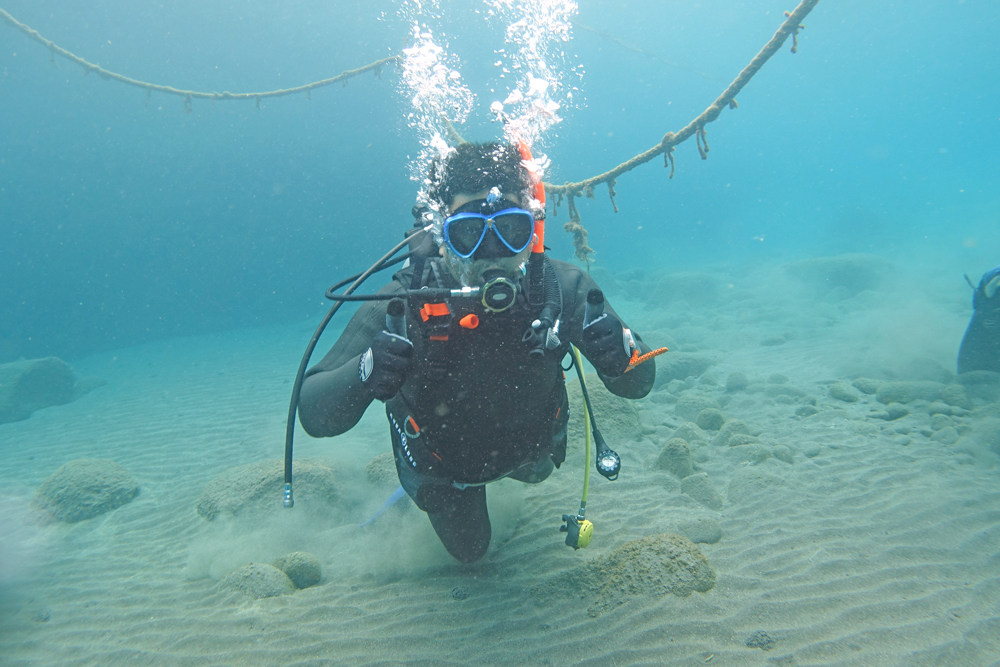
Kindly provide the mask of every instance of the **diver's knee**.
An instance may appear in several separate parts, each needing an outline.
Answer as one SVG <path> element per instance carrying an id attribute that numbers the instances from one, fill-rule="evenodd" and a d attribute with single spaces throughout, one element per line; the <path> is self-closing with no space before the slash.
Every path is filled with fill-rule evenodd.
<path id="1" fill-rule="evenodd" d="M 554 464 L 550 455 L 543 455 L 539 461 L 526 464 L 511 473 L 510 477 L 515 480 L 530 484 L 536 484 L 541 482 L 548 478 L 554 469 Z"/>

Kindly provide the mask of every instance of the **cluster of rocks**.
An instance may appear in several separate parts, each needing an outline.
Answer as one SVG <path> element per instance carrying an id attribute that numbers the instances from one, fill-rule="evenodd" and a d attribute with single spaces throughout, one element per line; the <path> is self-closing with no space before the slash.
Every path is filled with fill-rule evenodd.
<path id="1" fill-rule="evenodd" d="M 955 382 L 947 383 L 925 380 L 915 381 L 883 380 L 861 377 L 850 382 L 842 381 L 830 384 L 829 393 L 832 398 L 843 403 L 869 403 L 872 408 L 866 417 L 892 422 L 904 421 L 892 427 L 899 443 L 905 445 L 912 441 L 912 436 L 918 434 L 945 445 L 953 445 L 973 429 L 962 420 L 976 409 L 1000 397 L 1000 375 L 992 373 L 973 373 L 957 377 Z M 903 420 L 911 415 L 917 419 Z"/>
<path id="2" fill-rule="evenodd" d="M 739 419 L 727 419 L 713 398 L 697 394 L 689 394 L 679 398 L 675 410 L 678 417 L 689 419 L 671 433 L 662 447 L 655 466 L 670 473 L 681 481 L 681 491 L 710 509 L 721 510 L 723 503 L 722 498 L 715 489 L 706 473 L 697 470 L 697 462 L 705 463 L 709 457 L 707 447 L 723 449 L 727 457 L 737 463 L 749 465 L 756 465 L 772 457 L 789 464 L 794 463 L 794 453 L 785 445 L 766 446 L 759 441 L 761 430 Z"/>
<path id="3" fill-rule="evenodd" d="M 321 566 L 317 556 L 307 552 L 292 552 L 275 560 L 272 564 L 250 563 L 241 567 L 225 576 L 218 584 L 221 590 L 238 592 L 252 599 L 258 599 L 290 594 L 298 590 L 310 587 L 319 583 L 322 578 Z"/>

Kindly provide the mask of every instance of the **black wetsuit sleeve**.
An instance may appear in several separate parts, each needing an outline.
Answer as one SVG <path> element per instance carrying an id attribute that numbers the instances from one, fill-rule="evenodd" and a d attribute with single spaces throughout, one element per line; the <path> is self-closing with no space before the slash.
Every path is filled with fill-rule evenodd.
<path id="1" fill-rule="evenodd" d="M 319 363 L 307 370 L 301 391 L 298 412 L 301 425 L 312 437 L 327 437 L 341 434 L 355 426 L 374 398 L 371 387 L 361 381 L 359 373 L 360 356 L 367 350 L 376 334 L 385 328 L 385 315 L 388 301 L 372 301 L 363 303 L 332 348 Z M 378 293 L 393 293 L 402 291 L 402 286 L 396 281 L 380 289 Z"/>
<path id="2" fill-rule="evenodd" d="M 552 259 L 558 273 L 563 292 L 563 324 L 561 328 L 562 335 L 584 352 L 585 346 L 581 346 L 583 325 L 586 309 L 586 298 L 589 290 L 600 287 L 590 276 L 571 264 Z M 645 397 L 652 389 L 655 379 L 655 358 L 616 378 L 610 378 L 599 374 L 603 383 L 612 393 L 625 398 L 636 399 Z M 644 343 L 638 333 L 633 330 L 641 355 L 651 351 L 650 347 Z M 616 313 L 610 303 L 605 301 L 605 312 L 619 319 L 623 326 L 628 328 L 628 324 Z"/>

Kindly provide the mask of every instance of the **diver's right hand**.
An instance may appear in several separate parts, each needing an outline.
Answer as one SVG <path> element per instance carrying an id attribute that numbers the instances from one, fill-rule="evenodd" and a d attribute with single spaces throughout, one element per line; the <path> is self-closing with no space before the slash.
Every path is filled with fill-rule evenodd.
<path id="1" fill-rule="evenodd" d="M 363 383 L 370 386 L 374 397 L 379 400 L 386 401 L 396 395 L 406 379 L 413 366 L 413 345 L 408 339 L 383 331 L 376 335 L 371 345 L 361 357 L 359 364 L 359 376 Z"/>

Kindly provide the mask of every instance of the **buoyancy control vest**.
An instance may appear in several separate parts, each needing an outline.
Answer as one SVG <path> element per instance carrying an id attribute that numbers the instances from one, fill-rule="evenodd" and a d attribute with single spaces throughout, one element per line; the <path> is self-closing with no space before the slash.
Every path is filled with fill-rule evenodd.
<path id="1" fill-rule="evenodd" d="M 550 455 L 558 467 L 565 457 L 565 424 L 569 414 L 561 361 L 568 348 L 557 337 L 563 299 L 554 268 L 542 252 L 533 256 L 514 294 L 514 303 L 502 312 L 495 312 L 487 299 L 463 298 L 429 301 L 411 295 L 406 305 L 406 330 L 418 361 L 400 392 L 386 404 L 395 439 L 402 447 L 400 463 L 420 472 L 467 484 L 484 483 L 507 475 L 525 463 Z M 417 259 L 408 270 L 397 274 L 396 279 L 410 286 L 410 295 L 424 287 L 449 287 L 453 281 L 441 259 Z"/>

